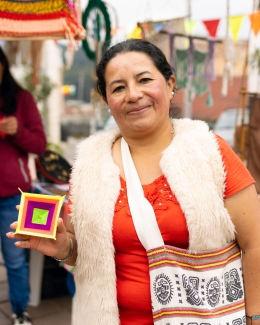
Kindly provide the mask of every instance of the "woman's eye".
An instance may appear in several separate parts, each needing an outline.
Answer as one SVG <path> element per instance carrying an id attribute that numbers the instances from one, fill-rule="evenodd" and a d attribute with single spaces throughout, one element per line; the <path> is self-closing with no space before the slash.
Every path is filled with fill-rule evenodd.
<path id="1" fill-rule="evenodd" d="M 119 92 L 124 89 L 124 86 L 120 86 L 116 87 L 113 91 L 113 94 L 115 92 Z"/>
<path id="2" fill-rule="evenodd" d="M 148 78 L 142 78 L 140 81 L 140 83 L 145 83 L 150 81 L 152 79 Z"/>

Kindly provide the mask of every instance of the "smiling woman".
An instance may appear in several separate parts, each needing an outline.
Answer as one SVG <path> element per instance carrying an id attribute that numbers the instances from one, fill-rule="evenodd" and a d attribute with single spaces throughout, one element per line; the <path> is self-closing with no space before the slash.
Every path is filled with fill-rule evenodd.
<path id="1" fill-rule="evenodd" d="M 112 59 L 108 64 L 105 71 L 105 77 L 107 82 L 106 87 L 106 101 L 111 111 L 111 115 L 113 115 L 123 133 L 136 132 L 146 134 L 147 131 L 157 133 L 164 132 L 170 124 L 169 117 L 169 104 L 173 96 L 172 93 L 175 83 L 175 79 L 173 75 L 167 81 L 155 66 L 150 58 L 144 54 L 136 52 L 129 52 L 124 54 L 119 54 Z"/>
<path id="2" fill-rule="evenodd" d="M 260 296 L 260 236 L 260 209 L 253 179 L 243 164 L 224 140 L 210 132 L 206 123 L 187 119 L 170 119 L 176 89 L 174 73 L 161 50 L 147 40 L 129 39 L 110 48 L 104 55 L 96 69 L 97 79 L 97 90 L 109 106 L 112 115 L 119 127 L 102 132 L 88 138 L 79 145 L 70 181 L 70 212 L 71 220 L 66 229 L 62 223 L 58 225 L 56 243 L 41 239 L 40 243 L 34 238 L 15 244 L 20 247 L 30 247 L 75 266 L 76 291 L 73 312 L 73 324 L 112 325 L 130 325 L 134 324 L 153 325 L 201 323 L 222 324 L 245 323 L 245 309 L 249 316 L 260 314 L 259 306 Z M 241 266 L 240 248 L 244 252 Z M 69 238 L 73 240 L 72 252 Z"/>

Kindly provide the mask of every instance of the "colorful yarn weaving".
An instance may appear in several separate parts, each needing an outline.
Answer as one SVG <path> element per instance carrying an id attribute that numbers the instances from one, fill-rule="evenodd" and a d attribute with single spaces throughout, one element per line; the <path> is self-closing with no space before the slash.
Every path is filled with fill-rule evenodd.
<path id="1" fill-rule="evenodd" d="M 16 233 L 34 236 L 56 239 L 57 220 L 65 197 L 44 195 L 38 194 L 24 193 L 22 192 L 20 207 L 18 218 L 18 225 L 16 231 Z"/>
<path id="2" fill-rule="evenodd" d="M 16 38 L 36 39 L 38 38 L 43 39 L 54 38 L 58 39 L 62 38 L 66 38 L 71 41 L 76 40 L 80 40 L 85 38 L 85 29 L 77 22 L 77 13 L 73 0 L 38 0 L 24 1 L 0 0 L 0 38 L 5 39 Z"/>

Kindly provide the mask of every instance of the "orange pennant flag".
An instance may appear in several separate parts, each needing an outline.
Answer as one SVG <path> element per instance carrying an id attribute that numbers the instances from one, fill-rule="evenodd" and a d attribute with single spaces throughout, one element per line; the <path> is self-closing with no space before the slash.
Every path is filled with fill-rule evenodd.
<path id="1" fill-rule="evenodd" d="M 254 13 L 249 15 L 250 21 L 251 19 L 251 26 L 253 30 L 255 35 L 257 35 L 260 29 L 260 11 L 258 11 Z"/>
<path id="2" fill-rule="evenodd" d="M 242 15 L 238 16 L 233 16 L 229 18 L 229 28 L 233 41 L 236 42 L 238 41 L 238 36 L 240 29 L 242 21 L 244 16 Z"/>

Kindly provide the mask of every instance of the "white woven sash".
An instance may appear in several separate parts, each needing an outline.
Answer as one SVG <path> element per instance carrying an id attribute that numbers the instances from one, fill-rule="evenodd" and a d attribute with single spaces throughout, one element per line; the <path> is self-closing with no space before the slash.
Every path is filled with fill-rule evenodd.
<path id="1" fill-rule="evenodd" d="M 142 186 L 138 175 L 132 159 L 128 145 L 122 137 L 121 142 L 122 159 L 126 183 L 127 185 L 127 195 L 130 209 L 134 225 L 139 239 L 142 244 L 146 250 L 149 250 L 158 247 L 163 246 L 164 242 L 156 220 L 155 214 L 153 209 L 151 205 L 144 195 Z"/>

